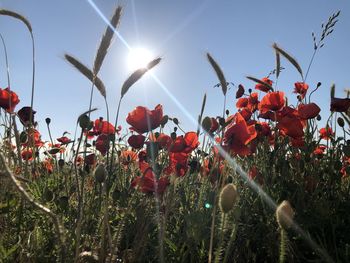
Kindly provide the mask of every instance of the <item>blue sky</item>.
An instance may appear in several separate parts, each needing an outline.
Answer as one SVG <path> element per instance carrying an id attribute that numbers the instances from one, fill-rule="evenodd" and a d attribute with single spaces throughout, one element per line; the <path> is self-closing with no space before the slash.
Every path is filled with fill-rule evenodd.
<path id="1" fill-rule="evenodd" d="M 231 1 L 209 0 L 205 1 L 185 0 L 174 1 L 146 0 L 115 1 L 111 0 L 95 0 L 95 4 L 108 19 L 118 3 L 124 7 L 119 32 L 131 47 L 145 47 L 151 49 L 155 55 L 161 55 L 164 61 L 153 71 L 171 94 L 180 102 L 190 115 L 197 119 L 204 93 L 208 96 L 205 115 L 216 116 L 222 113 L 223 98 L 221 90 L 212 88 L 218 81 L 205 56 L 209 51 L 221 66 L 228 81 L 238 84 L 242 84 L 247 88 L 254 88 L 254 84 L 245 78 L 246 74 L 260 78 L 265 76 L 274 68 L 275 58 L 271 46 L 275 42 L 296 57 L 305 72 L 313 51 L 312 32 L 319 36 L 321 32 L 321 24 L 334 12 L 341 10 L 340 20 L 334 31 L 318 54 L 307 81 L 312 89 L 319 80 L 323 84 L 312 99 L 320 105 L 325 120 L 329 113 L 329 87 L 335 82 L 337 89 L 337 97 L 345 96 L 343 90 L 349 87 L 349 74 L 347 66 L 350 60 L 350 52 L 348 46 L 350 22 L 350 2 L 345 0 L 341 1 L 311 0 L 279 1 L 275 0 L 255 1 Z M 73 55 L 89 66 L 92 65 L 96 50 L 106 25 L 87 0 L 62 0 L 58 1 L 32 0 L 2 0 L 0 4 L 1 8 L 12 10 L 22 14 L 30 20 L 34 31 L 37 52 L 36 61 L 37 69 L 34 108 L 37 112 L 36 118 L 44 139 L 48 139 L 45 122 L 46 116 L 52 119 L 53 137 L 59 137 L 65 130 L 73 133 L 77 117 L 88 108 L 89 101 L 90 83 L 62 59 L 66 52 Z M 18 93 L 21 101 L 17 108 L 30 105 L 31 73 L 31 47 L 29 35 L 22 24 L 8 17 L 0 17 L 0 31 L 6 41 L 10 60 L 12 89 Z M 178 118 L 185 130 L 195 130 L 196 126 L 158 84 L 150 76 L 146 76 L 125 95 L 120 115 L 124 131 L 128 127 L 123 121 L 131 110 L 140 104 L 152 108 L 159 103 L 163 104 L 165 114 Z M 107 95 L 112 117 L 114 118 L 122 84 L 130 73 L 127 64 L 128 49 L 116 37 L 99 75 L 107 87 Z M 294 82 L 301 81 L 298 72 L 283 59 L 282 64 L 285 68 L 280 77 L 279 86 L 293 102 Z M 100 109 L 92 115 L 94 119 L 105 115 L 104 103 L 100 95 L 96 93 L 92 105 Z M 6 76 L 3 53 L 0 53 L 0 86 L 6 87 Z M 231 112 L 235 111 L 235 88 L 229 91 L 227 105 Z"/>

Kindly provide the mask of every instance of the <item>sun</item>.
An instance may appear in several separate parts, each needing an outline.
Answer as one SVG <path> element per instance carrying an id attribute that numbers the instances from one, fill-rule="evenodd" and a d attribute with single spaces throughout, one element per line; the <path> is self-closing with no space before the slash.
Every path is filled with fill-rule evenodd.
<path id="1" fill-rule="evenodd" d="M 130 50 L 127 60 L 128 66 L 129 69 L 133 71 L 133 70 L 137 70 L 137 69 L 146 67 L 149 62 L 153 59 L 153 56 L 151 51 L 145 48 L 140 47 L 138 48 L 134 48 Z"/>

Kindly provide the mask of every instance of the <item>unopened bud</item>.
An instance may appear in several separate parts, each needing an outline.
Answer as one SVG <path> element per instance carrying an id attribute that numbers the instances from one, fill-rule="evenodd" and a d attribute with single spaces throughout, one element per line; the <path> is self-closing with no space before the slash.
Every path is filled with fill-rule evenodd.
<path id="1" fill-rule="evenodd" d="M 223 213 L 228 213 L 234 206 L 238 198 L 238 194 L 236 186 L 233 184 L 227 184 L 221 191 L 219 200 L 219 204 L 220 208 Z"/>
<path id="2" fill-rule="evenodd" d="M 279 225 L 282 229 L 288 229 L 292 224 L 293 223 L 294 211 L 289 202 L 285 200 L 277 207 L 276 212 L 276 218 Z"/>

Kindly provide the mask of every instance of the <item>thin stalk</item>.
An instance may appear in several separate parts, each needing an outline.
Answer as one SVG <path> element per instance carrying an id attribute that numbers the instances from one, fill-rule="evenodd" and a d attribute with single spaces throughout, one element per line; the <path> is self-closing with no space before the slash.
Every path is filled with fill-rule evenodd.
<path id="1" fill-rule="evenodd" d="M 112 143 L 112 150 L 109 171 L 110 173 L 112 169 L 114 155 L 115 147 L 115 142 L 116 138 L 114 136 Z M 120 109 L 122 98 L 121 96 L 118 103 L 118 104 L 116 116 L 114 127 L 117 127 L 119 115 Z"/>

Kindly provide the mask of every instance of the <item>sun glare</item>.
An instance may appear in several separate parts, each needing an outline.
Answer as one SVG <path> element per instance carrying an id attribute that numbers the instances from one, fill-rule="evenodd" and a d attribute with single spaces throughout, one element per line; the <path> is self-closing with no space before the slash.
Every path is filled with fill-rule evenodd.
<path id="1" fill-rule="evenodd" d="M 141 68 L 146 67 L 146 66 L 153 58 L 152 52 L 145 48 L 134 48 L 130 50 L 127 60 L 128 64 L 128 68 L 131 70 L 135 70 Z"/>

